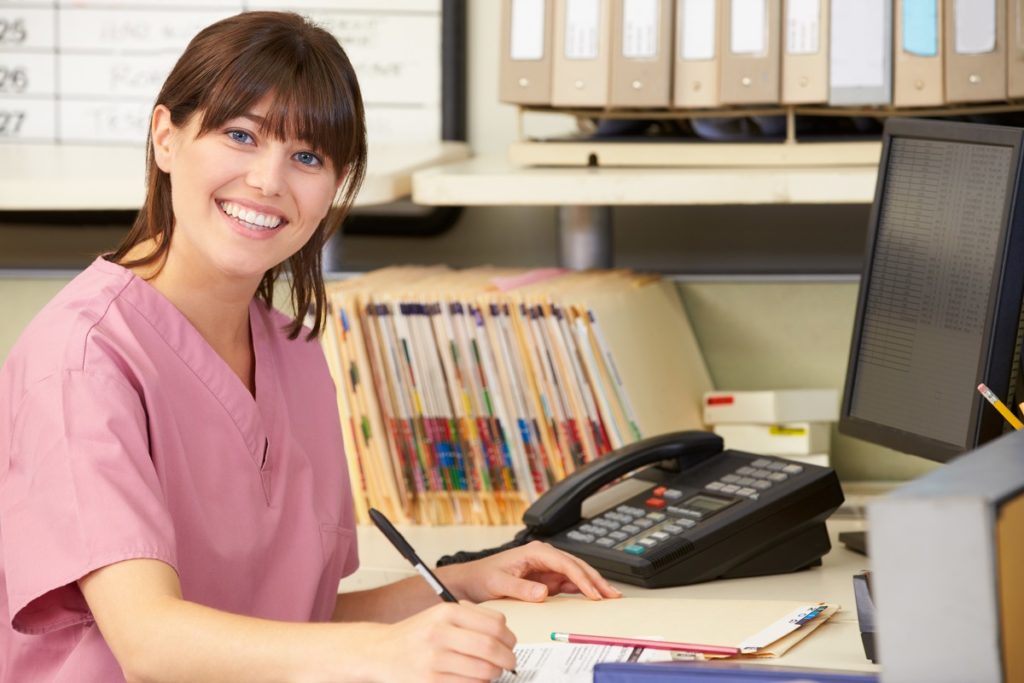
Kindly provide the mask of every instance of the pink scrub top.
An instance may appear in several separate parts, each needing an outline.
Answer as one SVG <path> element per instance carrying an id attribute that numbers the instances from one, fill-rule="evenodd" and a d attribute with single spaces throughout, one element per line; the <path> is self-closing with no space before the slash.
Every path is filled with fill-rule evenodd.
<path id="1" fill-rule="evenodd" d="M 130 558 L 156 558 L 177 571 L 185 599 L 237 614 L 287 621 L 328 621 L 335 606 L 338 581 L 358 565 L 352 503 L 333 384 L 319 343 L 288 339 L 282 328 L 290 320 L 254 300 L 249 309 L 255 361 L 255 397 L 169 300 L 125 268 L 98 258 L 55 297 L 26 328 L 0 372 L 0 683 L 124 681 L 120 668 L 97 628 L 75 581 L 94 570 Z"/>

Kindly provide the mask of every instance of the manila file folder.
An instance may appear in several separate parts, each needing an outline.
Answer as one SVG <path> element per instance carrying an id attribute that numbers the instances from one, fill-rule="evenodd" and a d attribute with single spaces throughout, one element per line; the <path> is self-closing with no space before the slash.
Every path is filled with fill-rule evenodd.
<path id="1" fill-rule="evenodd" d="M 625 597 L 613 600 L 593 601 L 577 596 L 557 596 L 540 603 L 530 603 L 507 599 L 487 602 L 483 605 L 503 613 L 510 628 L 522 643 L 549 642 L 551 631 L 612 637 L 662 639 L 666 641 L 741 648 L 744 653 L 740 657 L 780 657 L 840 610 L 839 605 L 827 605 L 813 618 L 798 626 L 791 623 L 795 616 L 821 603 L 809 601 L 741 600 Z"/>

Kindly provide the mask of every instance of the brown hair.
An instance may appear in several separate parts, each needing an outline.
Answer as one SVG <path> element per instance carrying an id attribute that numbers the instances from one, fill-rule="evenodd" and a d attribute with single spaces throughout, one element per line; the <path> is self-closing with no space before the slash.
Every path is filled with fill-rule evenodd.
<path id="1" fill-rule="evenodd" d="M 296 316 L 287 329 L 290 339 L 298 337 L 307 311 L 313 316 L 309 340 L 319 334 L 327 318 L 327 301 L 322 272 L 321 249 L 347 216 L 365 174 L 367 147 L 362 99 L 353 67 L 333 35 L 297 14 L 282 12 L 247 12 L 216 22 L 194 36 L 165 81 L 154 105 L 166 105 L 175 126 L 182 127 L 197 113 L 201 115 L 200 136 L 247 112 L 268 93 L 273 98 L 260 132 L 280 138 L 293 137 L 303 140 L 330 159 L 336 172 L 346 174 L 334 204 L 307 243 L 286 262 L 265 272 L 256 293 L 268 306 L 272 304 L 274 283 L 285 267 L 291 274 L 291 299 Z M 130 268 L 160 261 L 168 251 L 174 227 L 170 179 L 156 164 L 151 139 L 147 139 L 147 197 L 127 236 L 108 259 Z M 157 249 L 142 258 L 121 262 L 135 245 L 150 238 L 156 238 Z"/>

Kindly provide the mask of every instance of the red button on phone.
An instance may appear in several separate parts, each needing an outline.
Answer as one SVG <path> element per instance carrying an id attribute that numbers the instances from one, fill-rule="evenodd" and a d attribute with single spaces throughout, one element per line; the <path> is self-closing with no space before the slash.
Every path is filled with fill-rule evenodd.
<path id="1" fill-rule="evenodd" d="M 655 487 L 652 492 L 654 496 L 660 497 L 664 496 L 665 492 L 666 492 L 667 488 L 663 486 Z"/>
<path id="2" fill-rule="evenodd" d="M 654 498 L 652 497 L 645 502 L 648 507 L 656 508 L 660 509 L 666 507 L 666 500 L 659 498 Z"/>

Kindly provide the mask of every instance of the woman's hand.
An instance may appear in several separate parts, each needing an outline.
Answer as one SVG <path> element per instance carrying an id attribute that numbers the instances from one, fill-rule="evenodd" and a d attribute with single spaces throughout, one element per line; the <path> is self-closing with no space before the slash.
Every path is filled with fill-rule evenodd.
<path id="1" fill-rule="evenodd" d="M 371 678 L 390 683 L 403 683 L 491 681 L 501 676 L 503 670 L 514 670 L 516 662 L 513 652 L 515 637 L 506 627 L 504 615 L 496 611 L 466 603 L 440 603 L 399 622 L 382 628 L 384 633 L 376 634 L 367 644 L 369 658 L 375 662 Z"/>
<path id="2" fill-rule="evenodd" d="M 531 602 L 542 602 L 547 596 L 562 593 L 580 593 L 593 600 L 621 597 L 621 593 L 609 583 L 593 568 L 583 561 L 546 543 L 535 541 L 476 561 L 444 567 L 436 570 L 442 582 L 461 598 L 476 602 L 509 597 Z"/>

